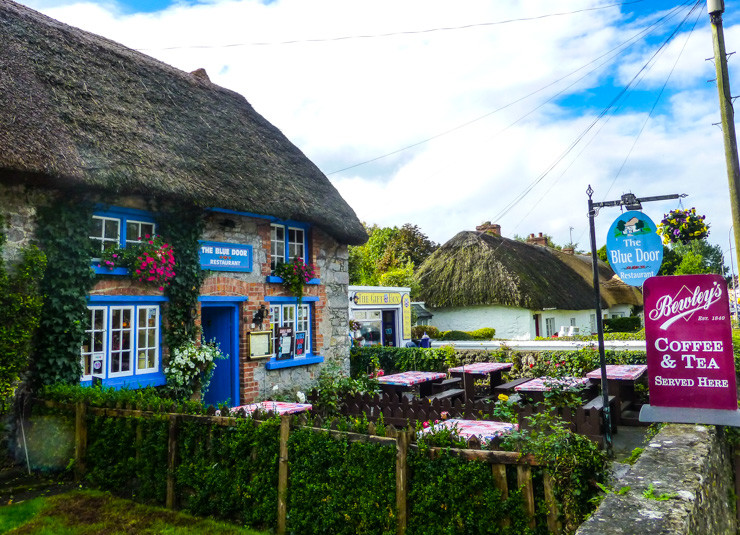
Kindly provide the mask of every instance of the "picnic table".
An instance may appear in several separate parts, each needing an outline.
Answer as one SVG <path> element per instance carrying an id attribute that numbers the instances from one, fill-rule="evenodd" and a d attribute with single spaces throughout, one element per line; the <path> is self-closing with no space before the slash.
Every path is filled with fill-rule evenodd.
<path id="1" fill-rule="evenodd" d="M 312 409 L 312 404 L 307 404 L 286 402 L 270 401 L 263 401 L 250 404 L 233 407 L 229 410 L 232 412 L 237 412 L 241 409 L 250 415 L 257 411 L 264 413 L 269 412 L 282 415 L 285 414 L 292 414 L 309 411 Z"/>
<path id="2" fill-rule="evenodd" d="M 580 387 L 589 387 L 591 383 L 588 377 L 542 377 L 533 379 L 522 383 L 514 387 L 515 391 L 521 394 L 525 394 L 536 403 L 544 401 L 544 392 L 552 391 L 554 387 L 563 390 L 576 389 Z"/>
<path id="3" fill-rule="evenodd" d="M 475 380 L 488 375 L 490 379 L 490 383 L 488 395 L 493 395 L 495 387 L 502 383 L 502 372 L 511 368 L 513 363 L 491 362 L 478 362 L 472 364 L 450 368 L 449 370 L 450 376 L 462 378 L 465 395 L 466 400 L 475 400 Z"/>
<path id="4" fill-rule="evenodd" d="M 390 375 L 385 375 L 377 378 L 380 384 L 381 390 L 385 393 L 394 393 L 401 394 L 409 392 L 424 397 L 432 394 L 432 383 L 441 381 L 446 378 L 446 374 L 438 372 L 408 371 Z"/>
<path id="5" fill-rule="evenodd" d="M 607 389 L 608 395 L 616 397 L 618 410 L 619 414 L 632 409 L 634 405 L 638 404 L 638 398 L 635 392 L 635 385 L 644 375 L 647 370 L 647 365 L 606 365 L 607 383 Z M 586 377 L 595 382 L 601 382 L 601 367 L 587 373 Z"/>
<path id="6" fill-rule="evenodd" d="M 437 422 L 430 426 L 421 430 L 422 434 L 445 429 L 455 429 L 458 435 L 466 441 L 474 436 L 480 440 L 483 446 L 493 439 L 501 436 L 507 433 L 518 430 L 518 424 L 484 420 L 474 420 L 450 419 Z"/>

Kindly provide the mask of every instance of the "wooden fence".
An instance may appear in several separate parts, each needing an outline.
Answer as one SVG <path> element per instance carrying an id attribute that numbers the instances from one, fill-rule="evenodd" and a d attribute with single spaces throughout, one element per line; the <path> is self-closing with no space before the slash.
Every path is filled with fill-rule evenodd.
<path id="1" fill-rule="evenodd" d="M 40 401 L 45 407 L 75 411 L 75 475 L 78 480 L 82 479 L 86 471 L 85 459 L 88 441 L 87 428 L 87 415 L 117 418 L 168 418 L 169 424 L 167 462 L 166 507 L 176 509 L 178 501 L 175 476 L 178 459 L 178 428 L 183 420 L 199 421 L 206 425 L 236 426 L 243 417 L 243 411 L 238 417 L 226 417 L 211 415 L 193 415 L 155 412 L 120 408 L 96 408 L 80 402 L 73 405 L 49 401 Z M 538 465 L 533 456 L 512 452 L 481 450 L 479 441 L 471 438 L 466 449 L 430 448 L 428 453 L 433 459 L 445 452 L 470 461 L 490 463 L 495 484 L 505 500 L 509 496 L 509 489 L 506 476 L 507 465 L 516 468 L 517 487 L 521 489 L 530 526 L 535 527 L 535 491 L 531 468 Z M 414 430 L 400 430 L 392 425 L 385 428 L 385 436 L 376 436 L 375 425 L 371 423 L 367 434 L 339 431 L 333 422 L 329 428 L 314 427 L 323 425 L 321 418 L 315 418 L 311 430 L 318 433 L 328 433 L 337 438 L 344 438 L 350 442 L 361 441 L 396 446 L 396 488 L 397 534 L 405 535 L 407 523 L 408 472 L 407 455 L 410 448 L 418 451 Z M 288 442 L 291 427 L 305 427 L 305 418 L 285 415 L 281 417 L 279 439 L 277 525 L 277 534 L 282 535 L 286 533 L 289 458 L 288 453 Z M 548 508 L 547 525 L 549 533 L 560 533 L 561 529 L 552 478 L 545 468 L 543 480 L 545 500 Z"/>
<path id="2" fill-rule="evenodd" d="M 394 394 L 357 394 L 342 398 L 339 411 L 348 416 L 357 417 L 364 414 L 369 421 L 376 422 L 381 418 L 385 424 L 415 428 L 417 422 L 440 420 L 444 411 L 450 418 L 498 420 L 494 415 L 494 403 L 480 400 L 473 402 L 464 403 L 460 400 L 440 399 L 429 400 L 421 398 L 410 399 Z M 581 406 L 577 408 L 562 407 L 557 410 L 557 414 L 573 432 L 586 436 L 603 448 L 603 415 L 601 409 L 587 409 Z M 532 405 L 515 407 L 519 423 L 526 428 L 527 417 L 539 411 Z M 309 395 L 309 400 L 315 403 L 319 395 L 315 390 Z"/>

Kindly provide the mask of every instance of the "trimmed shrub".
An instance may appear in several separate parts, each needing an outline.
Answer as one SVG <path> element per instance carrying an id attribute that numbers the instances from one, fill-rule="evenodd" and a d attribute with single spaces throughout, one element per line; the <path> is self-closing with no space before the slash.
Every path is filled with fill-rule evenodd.
<path id="1" fill-rule="evenodd" d="M 494 338 L 496 330 L 493 328 L 488 327 L 482 328 L 476 330 L 469 333 L 474 339 L 479 340 L 490 340 Z"/>
<path id="2" fill-rule="evenodd" d="M 627 317 L 606 319 L 603 322 L 605 332 L 638 332 L 642 327 L 640 318 L 636 316 Z"/>
<path id="3" fill-rule="evenodd" d="M 439 329 L 433 326 L 429 325 L 417 325 L 412 327 L 411 334 L 412 332 L 412 339 L 421 339 L 425 333 L 432 339 L 438 339 L 440 335 Z"/>
<path id="4" fill-rule="evenodd" d="M 474 340 L 474 337 L 470 334 L 463 331 L 452 330 L 450 331 L 445 331 L 440 334 L 439 340 L 448 341 L 459 341 Z"/>

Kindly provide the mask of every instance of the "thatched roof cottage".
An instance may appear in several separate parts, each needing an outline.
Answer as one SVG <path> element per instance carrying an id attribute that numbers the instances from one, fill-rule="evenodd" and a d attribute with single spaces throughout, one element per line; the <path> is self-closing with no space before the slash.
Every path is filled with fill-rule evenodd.
<path id="1" fill-rule="evenodd" d="M 484 327 L 495 327 L 497 338 L 529 339 L 539 336 L 553 336 L 563 326 L 576 326 L 582 333 L 595 331 L 594 299 L 591 258 L 564 253 L 542 245 L 535 245 L 505 238 L 493 232 L 463 231 L 444 244 L 420 266 L 416 276 L 422 288 L 419 296 L 434 315 L 434 325 L 442 330 L 473 330 Z M 620 281 L 606 265 L 600 262 L 601 296 L 605 315 L 614 316 L 629 315 L 633 307 L 643 305 L 640 292 Z"/>
<path id="2" fill-rule="evenodd" d="M 307 387 L 324 358 L 347 358 L 347 244 L 362 244 L 368 237 L 356 215 L 325 176 L 281 131 L 256 112 L 243 96 L 212 83 L 204 71 L 184 72 L 109 40 L 60 23 L 12 1 L 0 0 L 0 215 L 10 225 L 4 258 L 12 263 L 20 257 L 18 251 L 39 237 L 39 209 L 65 204 L 90 209 L 89 226 L 69 231 L 85 234 L 101 253 L 110 246 L 125 248 L 146 232 L 173 241 L 184 225 L 164 222 L 188 214 L 202 226 L 200 251 L 188 251 L 206 270 L 194 316 L 208 334 L 218 338 L 230 353 L 229 364 L 219 365 L 214 383 L 231 402 L 251 400 L 279 385 L 281 390 Z M 137 386 L 163 383 L 169 308 L 173 308 L 167 288 L 161 290 L 132 279 L 130 270 L 106 270 L 91 262 L 98 275 L 87 290 L 87 308 L 83 312 L 82 354 L 66 356 L 82 360 L 81 381 L 90 382 L 92 360 L 103 358 L 103 384 Z M 251 331 L 269 329 L 287 325 L 303 341 L 287 360 L 276 360 L 275 346 L 262 349 L 264 360 L 251 359 L 246 353 Z M 300 256 L 317 268 L 302 300 L 286 292 L 275 272 L 278 263 Z M 116 329 L 111 320 L 122 316 L 147 316 L 149 333 L 127 326 Z M 221 264 L 204 265 L 210 249 Z M 175 258 L 183 266 L 186 251 L 175 249 Z"/>

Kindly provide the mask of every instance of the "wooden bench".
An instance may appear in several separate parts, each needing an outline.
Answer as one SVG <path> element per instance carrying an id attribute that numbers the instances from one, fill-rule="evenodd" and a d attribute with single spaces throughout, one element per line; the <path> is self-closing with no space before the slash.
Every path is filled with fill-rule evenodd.
<path id="1" fill-rule="evenodd" d="M 431 401 L 436 399 L 440 400 L 447 399 L 451 400 L 458 397 L 463 398 L 464 396 L 464 389 L 458 388 L 460 389 L 449 389 L 442 392 L 436 393 L 431 395 L 426 398 Z"/>
<path id="2" fill-rule="evenodd" d="M 610 409 L 612 427 L 612 431 L 616 433 L 616 428 L 621 422 L 621 407 L 618 406 L 616 396 L 610 395 L 608 398 Z M 603 396 L 599 395 L 583 405 L 583 410 L 596 410 L 603 413 Z"/>
<path id="3" fill-rule="evenodd" d="M 508 395 L 514 391 L 515 387 L 531 380 L 531 378 L 519 378 L 503 384 L 494 387 L 494 396 L 497 396 L 499 394 L 504 394 Z"/>
<path id="4" fill-rule="evenodd" d="M 451 378 L 443 380 L 440 382 L 432 383 L 432 393 L 440 393 L 454 387 L 455 388 L 459 387 L 462 382 L 460 378 Z"/>

